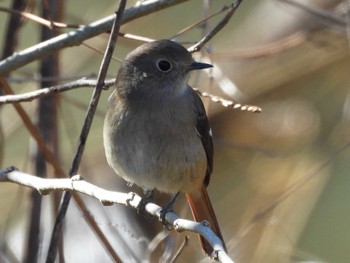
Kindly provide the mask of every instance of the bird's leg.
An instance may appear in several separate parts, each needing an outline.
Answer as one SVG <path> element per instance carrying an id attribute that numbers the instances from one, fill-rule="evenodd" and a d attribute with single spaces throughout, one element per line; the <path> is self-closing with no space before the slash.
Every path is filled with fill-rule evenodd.
<path id="1" fill-rule="evenodd" d="M 155 195 L 155 191 L 154 189 L 150 190 L 148 189 L 144 189 L 144 191 L 145 199 L 154 200 Z"/>
<path id="2" fill-rule="evenodd" d="M 149 202 L 154 201 L 155 193 L 156 192 L 152 189 L 153 190 L 144 189 L 144 193 L 145 197 L 141 199 L 141 200 L 137 208 L 137 213 L 143 215 L 145 219 L 150 220 L 148 221 L 154 222 L 156 218 L 153 216 L 149 215 L 146 211 L 145 207 Z"/>
<path id="3" fill-rule="evenodd" d="M 171 199 L 169 203 L 164 207 L 162 209 L 160 212 L 160 218 L 163 225 L 169 230 L 171 230 L 172 226 L 169 226 L 166 221 L 165 217 L 167 213 L 173 211 L 173 207 L 176 200 L 179 195 L 180 192 L 177 192 Z"/>

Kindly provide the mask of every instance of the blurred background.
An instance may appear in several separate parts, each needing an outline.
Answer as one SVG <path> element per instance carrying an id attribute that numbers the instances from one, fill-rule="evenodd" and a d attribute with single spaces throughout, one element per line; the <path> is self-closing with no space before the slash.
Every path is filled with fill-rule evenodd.
<path id="1" fill-rule="evenodd" d="M 208 61 L 214 65 L 213 70 L 192 75 L 191 86 L 232 101 L 262 107 L 262 113 L 235 110 L 204 98 L 213 131 L 215 151 L 214 170 L 208 190 L 227 244 L 229 255 L 237 262 L 328 262 L 335 263 L 350 262 L 350 234 L 349 221 L 350 179 L 348 172 L 350 165 L 350 96 L 348 89 L 350 82 L 349 38 L 350 2 L 345 0 L 259 0 L 244 0 L 227 25 L 198 53 L 194 54 L 197 60 Z M 189 245 L 176 262 L 210 262 L 202 254 L 196 235 L 166 231 L 159 223 L 146 219 L 131 209 L 116 205 L 104 207 L 96 200 L 82 196 L 94 218 L 124 262 L 169 262 L 187 234 L 190 238 Z M 29 189 L 9 183 L 1 183 L 0 188 L 0 262 L 44 262 L 52 229 L 60 193 L 41 197 Z M 48 146 L 55 154 L 63 170 L 68 172 L 92 92 L 92 88 L 84 88 L 20 104 L 33 122 L 37 124 Z M 15 70 L 5 76 L 14 93 L 18 94 L 85 77 L 95 78 L 103 56 L 95 50 L 104 50 L 108 40 L 108 33 L 86 41 L 83 45 L 67 48 Z M 12 104 L 0 105 L 0 160 L 2 168 L 14 165 L 23 171 L 52 178 L 56 174 L 45 161 Z M 232 1 L 192 0 L 138 19 L 124 25 L 120 31 L 152 39 L 171 38 L 186 27 L 230 5 Z M 88 181 L 109 190 L 142 192 L 136 187 L 130 188 L 116 176 L 105 160 L 102 142 L 102 128 L 106 101 L 112 89 L 103 92 L 88 139 L 79 173 Z M 111 257 L 86 222 L 81 212 L 72 199 L 67 215 L 63 241 L 65 262 L 112 262 Z M 84 25 L 112 14 L 119 4 L 114 1 L 95 1 L 87 0 L 63 1 L 51 1 L 26 1 L 25 11 L 69 24 Z M 57 34 L 75 29 L 44 30 L 35 22 L 22 18 L 16 45 L 7 51 L 10 13 L 0 12 L 0 46 L 3 58 L 40 42 Z M 225 15 L 226 11 L 174 38 L 189 47 L 215 26 Z M 112 63 L 109 68 L 108 78 L 114 77 L 124 56 L 143 42 L 119 37 Z M 174 210 L 187 218 L 192 218 L 182 195 Z M 2 0 L 0 8 L 12 8 L 13 1 Z M 156 194 L 159 204 L 167 203 L 168 197 Z M 128 7 L 133 6 L 137 1 L 128 1 Z M 53 8 L 49 13 L 41 11 Z"/>

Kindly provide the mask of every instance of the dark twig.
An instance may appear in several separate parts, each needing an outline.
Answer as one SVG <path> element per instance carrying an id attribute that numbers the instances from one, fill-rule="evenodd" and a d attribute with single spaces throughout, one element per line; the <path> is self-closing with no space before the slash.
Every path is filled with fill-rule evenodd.
<path id="1" fill-rule="evenodd" d="M 173 258 L 171 262 L 171 263 L 175 263 L 176 261 L 182 253 L 187 246 L 188 246 L 189 242 L 189 237 L 187 236 L 185 236 L 185 238 L 183 242 Z"/>
<path id="2" fill-rule="evenodd" d="M 194 45 L 188 49 L 191 52 L 196 52 L 198 51 L 209 41 L 219 32 L 221 31 L 230 20 L 234 13 L 242 2 L 244 0 L 234 0 L 231 6 L 230 10 L 222 20 L 215 26 L 213 30 L 212 30 L 207 34 L 198 42 Z"/>
<path id="3" fill-rule="evenodd" d="M 58 141 L 57 109 L 58 97 L 54 95 L 41 98 L 38 102 L 38 106 L 36 126 L 47 147 L 51 148 L 56 160 L 59 160 Z M 42 209 L 42 198 L 36 191 L 32 191 L 31 193 L 29 217 L 29 223 L 25 256 L 25 263 L 38 262 L 39 251 L 42 232 L 41 231 Z M 40 60 L 40 70 L 39 75 L 45 77 L 56 77 L 60 75 L 59 64 L 59 56 L 58 52 L 53 52 Z M 40 6 L 43 17 L 47 18 L 50 17 L 59 20 L 61 20 L 63 16 L 63 0 L 48 0 L 42 2 Z M 47 164 L 43 154 L 37 145 L 33 145 L 31 149 L 31 160 L 35 173 L 40 176 L 45 177 L 47 173 Z M 60 33 L 58 29 L 53 29 L 45 27 L 41 27 L 41 41 L 44 41 L 56 36 Z M 46 81 L 42 80 L 40 83 L 40 87 L 50 86 L 58 83 L 55 81 Z"/>
<path id="4" fill-rule="evenodd" d="M 9 21 L 7 27 L 6 35 L 5 35 L 4 39 L 6 39 L 2 53 L 2 59 L 3 59 L 11 55 L 17 47 L 18 39 L 18 34 L 19 30 L 21 27 L 23 22 L 23 18 L 12 14 L 9 19 Z M 26 9 L 28 3 L 27 2 L 29 1 L 23 0 L 14 0 L 12 4 L 12 10 L 15 12 L 21 12 L 21 11 Z M 0 9 L 2 9 L 1 6 Z"/>
<path id="5" fill-rule="evenodd" d="M 77 150 L 71 167 L 69 172 L 69 176 L 71 177 L 76 174 L 79 168 L 85 145 L 90 129 L 93 119 L 98 103 L 101 94 L 104 86 L 104 82 L 107 72 L 113 53 L 122 21 L 122 19 L 126 4 L 126 0 L 121 0 L 119 6 L 118 10 L 115 15 L 116 16 L 113 24 L 111 33 L 107 48 L 104 57 L 102 61 L 100 70 L 98 76 L 96 87 L 92 96 L 85 120 L 82 129 L 79 139 Z M 52 234 L 49 248 L 46 262 L 54 262 L 56 256 L 57 246 L 58 240 L 61 233 L 64 220 L 68 207 L 71 197 L 71 192 L 65 192 L 62 199 L 56 219 L 54 227 Z M 114 260 L 119 262 L 121 258 L 114 258 Z"/>

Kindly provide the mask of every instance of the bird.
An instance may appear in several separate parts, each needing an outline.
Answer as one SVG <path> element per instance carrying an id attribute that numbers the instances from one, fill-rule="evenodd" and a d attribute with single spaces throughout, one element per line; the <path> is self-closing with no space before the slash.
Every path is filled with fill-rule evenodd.
<path id="1" fill-rule="evenodd" d="M 197 92 L 188 85 L 190 74 L 193 70 L 200 70 L 212 67 L 212 65 L 195 61 L 189 51 L 179 43 L 164 39 L 143 44 L 128 54 L 123 61 L 117 74 L 115 87 L 108 100 L 103 130 L 103 138 L 106 157 L 108 163 L 116 173 L 130 184 L 135 184 L 146 190 L 155 190 L 171 194 L 185 193 L 186 197 L 195 221 L 200 222 L 206 220 L 210 225 L 213 231 L 221 240 L 226 251 L 224 240 L 207 191 L 208 186 L 213 168 L 213 147 L 212 136 L 207 115 L 202 101 Z M 211 255 L 214 251 L 210 244 L 200 235 L 201 246 L 205 254 Z"/>

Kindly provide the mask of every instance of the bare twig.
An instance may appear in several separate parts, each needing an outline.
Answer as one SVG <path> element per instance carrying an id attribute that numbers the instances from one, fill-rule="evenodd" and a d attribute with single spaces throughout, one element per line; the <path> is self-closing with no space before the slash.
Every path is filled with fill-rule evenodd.
<path id="1" fill-rule="evenodd" d="M 22 11 L 20 11 L 3 7 L 0 7 L 0 11 L 8 12 L 14 15 L 20 16 L 42 25 L 51 28 L 49 29 L 56 28 L 81 28 L 85 25 L 68 24 L 60 22 L 48 20 L 34 14 Z M 133 34 L 125 33 L 121 33 L 121 31 L 118 35 L 126 38 L 144 42 L 150 42 L 155 40 L 152 40 L 152 39 L 135 35 Z M 222 12 L 228 8 L 226 6 L 226 9 L 224 9 L 217 13 L 207 18 L 208 19 Z"/>
<path id="2" fill-rule="evenodd" d="M 35 189 L 41 194 L 48 194 L 53 191 L 73 191 L 81 193 L 97 199 L 104 205 L 118 204 L 133 207 L 131 208 L 139 209 L 142 204 L 142 198 L 135 193 L 123 193 L 105 190 L 85 181 L 81 176 L 77 175 L 70 178 L 62 179 L 54 179 L 42 178 L 18 171 L 15 167 L 11 167 L 0 171 L 0 182 L 10 182 Z M 222 242 L 206 224 L 180 218 L 175 212 L 167 212 L 164 218 L 167 225 L 171 225 L 176 230 L 180 232 L 185 231 L 189 231 L 197 233 L 203 236 L 212 246 L 216 252 L 218 262 L 229 262 L 233 263 L 232 259 L 228 256 L 224 249 Z M 154 203 L 147 203 L 144 208 L 147 213 L 157 218 L 160 222 L 164 219 L 161 215 L 162 208 Z"/>
<path id="3" fill-rule="evenodd" d="M 98 53 L 103 55 L 105 52 L 106 51 L 99 48 L 95 47 L 91 45 L 86 42 L 83 42 L 82 45 Z M 120 62 L 121 62 L 121 60 L 115 57 L 113 57 L 113 60 Z M 118 35 L 121 36 L 121 34 Z"/>
<path id="4" fill-rule="evenodd" d="M 213 30 L 212 30 L 206 35 L 198 42 L 194 45 L 188 49 L 191 52 L 196 52 L 198 51 L 209 41 L 219 32 L 221 31 L 230 20 L 234 13 L 237 9 L 243 0 L 234 0 L 231 6 L 230 10 L 222 20 L 215 26 Z"/>
<path id="5" fill-rule="evenodd" d="M 24 102 L 31 101 L 38 98 L 54 93 L 62 92 L 75 89 L 77 88 L 86 87 L 95 87 L 98 81 L 94 80 L 90 80 L 83 78 L 76 81 L 71 82 L 42 89 L 34 91 L 21 94 L 13 95 L 8 95 L 0 96 L 0 105 L 2 104 L 18 102 Z M 115 81 L 114 79 L 109 79 L 111 80 L 106 80 L 104 83 L 104 88 L 106 88 L 110 87 L 114 85 Z"/>
<path id="6" fill-rule="evenodd" d="M 224 12 L 230 8 L 232 8 L 228 6 L 224 6 L 221 10 L 210 15 L 188 26 L 181 30 L 177 33 L 174 35 L 170 37 L 170 39 L 174 39 L 188 31 L 206 22 L 210 19 Z"/>
<path id="7" fill-rule="evenodd" d="M 176 262 L 176 261 L 181 254 L 188 245 L 189 243 L 189 237 L 187 236 L 185 236 L 185 238 L 183 242 L 177 252 L 173 258 L 171 262 L 172 263 Z"/>
<path id="8" fill-rule="evenodd" d="M 259 113 L 263 110 L 260 107 L 252 105 L 243 105 L 239 103 L 236 103 L 232 101 L 224 99 L 220 97 L 210 94 L 206 92 L 203 92 L 198 89 L 195 88 L 193 89 L 203 97 L 207 97 L 211 99 L 210 100 L 216 103 L 220 103 L 222 106 L 226 107 L 230 107 L 234 109 L 238 109 L 242 111 L 246 111 L 255 113 Z"/>
<path id="9" fill-rule="evenodd" d="M 42 25 L 46 26 L 50 28 L 56 27 L 57 28 L 79 28 L 84 26 L 82 25 L 66 24 L 64 23 L 52 21 L 48 20 L 36 15 L 27 12 L 10 9 L 4 7 L 0 7 L 0 11 L 7 12 L 12 13 L 10 14 L 21 16 L 24 18 L 26 18 Z"/>

